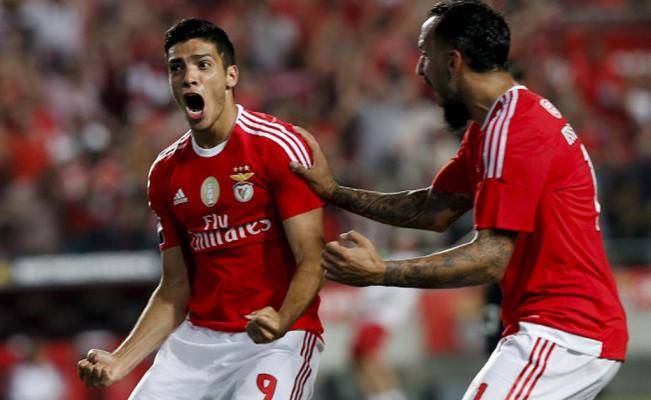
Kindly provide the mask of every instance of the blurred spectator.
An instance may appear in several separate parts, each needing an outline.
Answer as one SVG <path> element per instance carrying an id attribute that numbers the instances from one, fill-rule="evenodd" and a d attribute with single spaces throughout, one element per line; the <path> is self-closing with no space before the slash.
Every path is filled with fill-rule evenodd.
<path id="1" fill-rule="evenodd" d="M 34 339 L 23 336 L 15 337 L 9 342 L 14 346 L 14 350 L 18 353 L 19 362 L 11 368 L 9 379 L 8 400 L 60 400 L 64 399 L 65 389 L 64 382 L 59 372 L 51 362 L 47 358 L 43 352 L 42 345 L 38 339 Z"/>
<path id="2" fill-rule="evenodd" d="M 237 91 L 237 101 L 302 125 L 316 133 L 344 181 L 388 191 L 429 184 L 435 172 L 453 152 L 459 139 L 445 130 L 426 89 L 413 72 L 416 60 L 418 28 L 432 1 L 275 0 L 262 3 L 236 0 L 226 2 L 129 0 L 10 0 L 0 3 L 0 185 L 0 231 L 3 237 L 0 252 L 11 258 L 26 254 L 148 248 L 155 247 L 154 220 L 146 208 L 145 190 L 148 167 L 158 152 L 182 133 L 184 125 L 169 96 L 162 46 L 163 32 L 174 21 L 185 16 L 200 16 L 214 20 L 229 32 L 240 51 L 237 57 L 244 77 Z M 643 22 L 651 17 L 644 1 L 625 0 L 550 2 L 495 0 L 496 5 L 506 11 L 512 23 L 514 41 L 512 56 L 524 74 L 523 82 L 550 98 L 567 116 L 589 147 L 600 178 L 604 230 L 613 238 L 649 237 L 651 230 L 651 193 L 645 178 L 649 172 L 651 104 L 651 29 Z M 422 236 L 422 246 L 453 241 L 464 232 Z M 328 214 L 347 225 L 358 222 L 337 210 Z M 397 229 L 373 227 L 379 237 L 396 235 Z"/>

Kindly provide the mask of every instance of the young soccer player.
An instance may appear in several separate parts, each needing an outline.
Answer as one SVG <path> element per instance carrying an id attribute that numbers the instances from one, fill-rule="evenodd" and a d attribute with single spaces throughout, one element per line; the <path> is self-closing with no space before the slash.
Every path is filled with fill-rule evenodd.
<path id="1" fill-rule="evenodd" d="M 148 190 L 150 205 L 158 217 L 162 268 L 160 283 L 131 333 L 123 343 L 111 353 L 94 349 L 78 365 L 79 375 L 87 385 L 105 387 L 121 379 L 162 343 L 153 365 L 130 396 L 131 400 L 264 399 L 310 399 L 319 361 L 322 327 L 317 312 L 319 301 L 317 296 L 324 274 L 319 262 L 323 246 L 321 201 L 304 182 L 289 170 L 288 163 L 295 162 L 307 167 L 312 163 L 310 151 L 292 126 L 272 116 L 248 110 L 235 103 L 233 92 L 239 78 L 233 46 L 225 32 L 208 21 L 188 18 L 171 27 L 164 38 L 171 90 L 191 129 L 160 154 L 150 169 Z"/>

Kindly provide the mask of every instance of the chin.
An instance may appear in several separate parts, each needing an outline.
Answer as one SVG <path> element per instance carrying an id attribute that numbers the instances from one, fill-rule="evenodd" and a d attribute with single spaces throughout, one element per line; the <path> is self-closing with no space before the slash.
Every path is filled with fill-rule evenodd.
<path id="1" fill-rule="evenodd" d="M 196 131 L 203 131 L 208 129 L 211 125 L 205 117 L 199 121 L 195 121 L 191 119 L 188 119 L 188 122 L 191 128 Z"/>

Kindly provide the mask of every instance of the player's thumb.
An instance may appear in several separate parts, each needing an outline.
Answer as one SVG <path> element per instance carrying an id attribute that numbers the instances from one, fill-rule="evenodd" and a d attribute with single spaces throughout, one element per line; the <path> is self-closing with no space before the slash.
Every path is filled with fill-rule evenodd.
<path id="1" fill-rule="evenodd" d="M 296 174 L 302 177 L 304 177 L 305 176 L 307 172 L 307 168 L 301 164 L 295 161 L 291 161 L 289 165 L 290 170 Z"/>
<path id="2" fill-rule="evenodd" d="M 110 355 L 106 352 L 101 350 L 95 349 L 91 349 L 87 354 L 87 358 L 91 363 L 95 364 L 99 362 L 105 362 L 109 361 L 110 357 Z"/>
<path id="3" fill-rule="evenodd" d="M 365 237 L 359 233 L 353 230 L 349 231 L 340 235 L 340 240 L 348 240 L 352 241 L 356 244 L 361 247 L 369 247 L 371 246 L 371 242 Z"/>
<path id="4" fill-rule="evenodd" d="M 98 350 L 96 349 L 93 349 L 89 350 L 86 357 L 88 361 L 94 364 L 98 362 L 99 361 L 99 357 Z"/>

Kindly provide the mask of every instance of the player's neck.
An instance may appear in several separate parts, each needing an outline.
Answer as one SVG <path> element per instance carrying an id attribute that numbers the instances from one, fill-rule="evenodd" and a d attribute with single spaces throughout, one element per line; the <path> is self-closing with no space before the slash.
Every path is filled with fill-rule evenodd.
<path id="1" fill-rule="evenodd" d="M 221 114 L 210 128 L 203 130 L 198 130 L 192 129 L 192 134 L 197 144 L 203 148 L 212 148 L 227 140 L 229 137 L 235 124 L 237 116 L 237 108 L 233 101 L 229 102 L 227 101 Z"/>
<path id="2" fill-rule="evenodd" d="M 508 72 L 502 71 L 479 74 L 470 74 L 466 79 L 464 98 L 470 114 L 471 119 L 481 124 L 485 119 L 488 112 L 501 95 L 516 84 L 516 83 Z"/>

